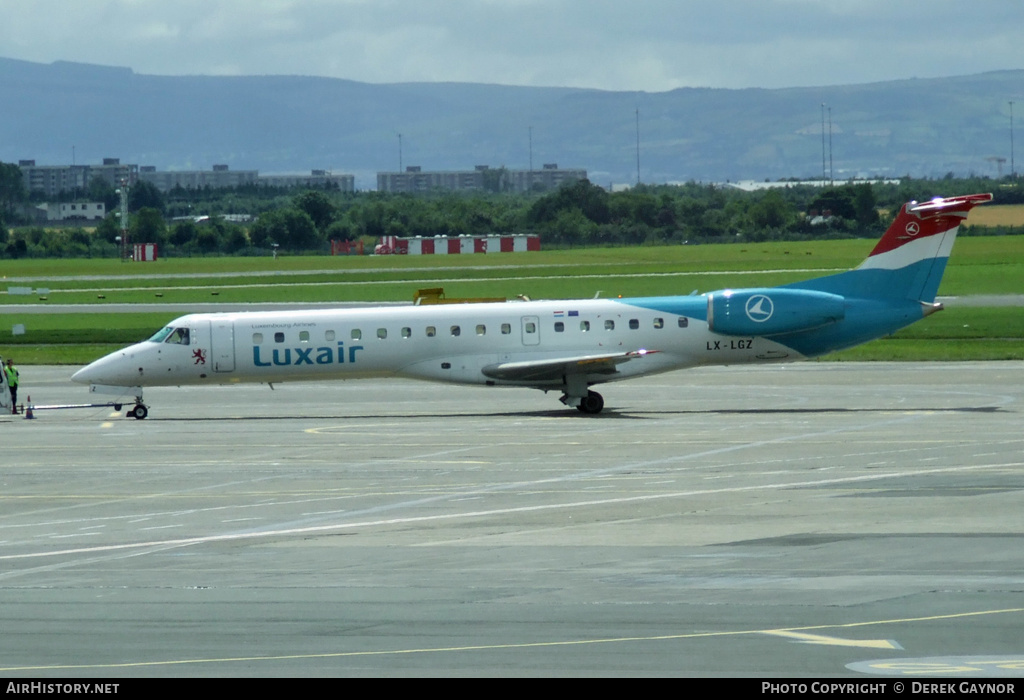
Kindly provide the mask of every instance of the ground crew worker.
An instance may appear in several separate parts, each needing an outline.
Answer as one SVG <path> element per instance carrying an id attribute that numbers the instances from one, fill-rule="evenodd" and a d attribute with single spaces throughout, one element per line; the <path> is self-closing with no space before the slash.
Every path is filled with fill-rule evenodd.
<path id="1" fill-rule="evenodd" d="M 5 370 L 7 382 L 9 388 L 12 402 L 12 414 L 17 414 L 17 404 L 16 404 L 19 374 L 17 368 L 14 367 L 12 359 L 7 359 Z"/>

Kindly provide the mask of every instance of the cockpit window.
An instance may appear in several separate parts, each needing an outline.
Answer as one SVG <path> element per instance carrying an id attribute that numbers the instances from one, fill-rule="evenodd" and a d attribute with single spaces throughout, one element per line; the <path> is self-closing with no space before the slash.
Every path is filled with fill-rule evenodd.
<path id="1" fill-rule="evenodd" d="M 190 333 L 188 328 L 174 328 L 172 331 L 163 342 L 170 344 L 190 345 Z"/>
<path id="2" fill-rule="evenodd" d="M 149 340 L 150 342 L 154 342 L 158 343 L 162 342 L 174 331 L 174 327 L 165 327 L 154 334 Z"/>

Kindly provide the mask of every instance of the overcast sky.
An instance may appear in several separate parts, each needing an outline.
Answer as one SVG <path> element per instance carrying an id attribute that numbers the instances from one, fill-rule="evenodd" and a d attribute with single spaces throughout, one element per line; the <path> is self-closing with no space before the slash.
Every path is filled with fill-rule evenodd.
<path id="1" fill-rule="evenodd" d="M 913 77 L 925 78 L 1024 68 L 1024 2 L 1020 0 L 0 0 L 0 56 L 45 63 L 61 60 L 131 67 L 136 73 L 227 75 L 281 74 L 326 76 L 368 82 L 447 81 L 659 91 L 682 87 L 769 88 L 861 83 Z"/>

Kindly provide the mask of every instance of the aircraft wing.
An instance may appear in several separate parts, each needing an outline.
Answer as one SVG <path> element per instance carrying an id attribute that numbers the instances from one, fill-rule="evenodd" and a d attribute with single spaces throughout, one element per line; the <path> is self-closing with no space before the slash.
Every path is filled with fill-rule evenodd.
<path id="1" fill-rule="evenodd" d="M 615 374 L 617 365 L 658 351 L 639 350 L 635 351 L 598 355 L 590 355 L 492 364 L 482 368 L 482 373 L 489 378 L 508 381 L 529 382 L 540 382 L 557 381 L 569 375 Z"/>

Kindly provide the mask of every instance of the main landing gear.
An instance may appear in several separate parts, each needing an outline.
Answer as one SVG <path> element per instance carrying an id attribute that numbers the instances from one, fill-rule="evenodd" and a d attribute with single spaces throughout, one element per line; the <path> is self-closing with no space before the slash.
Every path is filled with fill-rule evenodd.
<path id="1" fill-rule="evenodd" d="M 581 413 L 594 415 L 602 412 L 604 405 L 604 400 L 600 393 L 590 390 L 588 390 L 586 395 L 581 397 L 572 397 L 566 394 L 561 397 L 561 401 L 568 406 L 575 406 Z"/>
<path id="2" fill-rule="evenodd" d="M 604 404 L 603 397 L 599 393 L 592 391 L 588 391 L 588 394 L 582 398 L 579 405 L 577 405 L 577 409 L 583 413 L 590 414 L 598 414 L 603 410 Z"/>
<path id="3" fill-rule="evenodd" d="M 600 394 L 589 389 L 585 375 L 579 374 L 568 374 L 563 376 L 563 395 L 560 400 L 566 405 L 576 407 L 581 413 L 593 415 L 600 413 L 604 406 L 604 400 Z"/>

